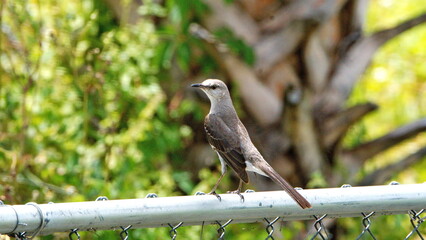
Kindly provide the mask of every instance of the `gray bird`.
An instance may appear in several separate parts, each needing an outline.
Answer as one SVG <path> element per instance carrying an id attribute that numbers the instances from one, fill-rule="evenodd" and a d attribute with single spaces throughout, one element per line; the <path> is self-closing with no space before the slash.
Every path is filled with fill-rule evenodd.
<path id="1" fill-rule="evenodd" d="M 248 183 L 249 181 L 247 171 L 251 171 L 270 178 L 282 187 L 303 209 L 307 208 L 311 208 L 311 204 L 270 166 L 264 159 L 252 142 L 246 129 L 238 117 L 233 105 L 227 86 L 222 81 L 215 79 L 208 79 L 201 83 L 193 84 L 190 86 L 199 88 L 206 93 L 211 103 L 210 113 L 205 117 L 204 126 L 207 136 L 208 142 L 218 155 L 221 163 L 222 174 L 210 193 L 215 195 L 220 199 L 215 191 L 227 170 L 227 166 L 231 167 L 240 179 L 238 190 L 232 192 L 238 194 L 244 199 L 240 193 L 243 182 Z"/>

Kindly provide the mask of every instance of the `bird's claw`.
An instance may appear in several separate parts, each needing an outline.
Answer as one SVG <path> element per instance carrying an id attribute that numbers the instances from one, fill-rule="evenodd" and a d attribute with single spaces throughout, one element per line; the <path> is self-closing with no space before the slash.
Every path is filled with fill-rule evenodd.
<path id="1" fill-rule="evenodd" d="M 211 191 L 211 192 L 207 194 L 212 195 L 213 195 L 217 197 L 220 202 L 221 200 L 221 199 L 220 195 L 215 192 L 216 191 Z"/>
<path id="2" fill-rule="evenodd" d="M 240 196 L 242 202 L 246 201 L 245 200 L 244 197 L 241 193 L 240 190 L 237 190 L 233 191 L 229 191 L 226 193 L 235 194 L 236 194 Z"/>

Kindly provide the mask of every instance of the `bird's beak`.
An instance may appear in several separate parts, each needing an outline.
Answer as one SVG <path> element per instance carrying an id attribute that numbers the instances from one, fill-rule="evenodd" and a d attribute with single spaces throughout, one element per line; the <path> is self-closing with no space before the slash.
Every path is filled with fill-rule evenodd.
<path id="1" fill-rule="evenodd" d="M 195 83 L 197 84 L 191 84 L 191 87 L 200 87 L 204 86 L 200 83 Z"/>

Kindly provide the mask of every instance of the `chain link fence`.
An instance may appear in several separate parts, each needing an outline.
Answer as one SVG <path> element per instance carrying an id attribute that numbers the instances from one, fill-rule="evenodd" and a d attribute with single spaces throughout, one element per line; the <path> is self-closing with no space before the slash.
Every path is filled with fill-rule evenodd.
<path id="1" fill-rule="evenodd" d="M 215 196 L 198 193 L 194 196 L 172 197 L 159 197 L 155 194 L 148 194 L 145 199 L 109 200 L 105 197 L 98 197 L 96 201 L 69 203 L 50 203 L 46 204 L 28 203 L 24 205 L 6 205 L 0 202 L 0 233 L 8 235 L 17 239 L 29 239 L 41 235 L 47 235 L 57 232 L 69 232 L 68 239 L 81 239 L 80 235 L 81 231 L 106 230 L 118 230 L 117 239 L 129 239 L 129 231 L 138 228 L 165 227 L 169 228 L 169 239 L 179 239 L 179 230 L 187 225 L 217 225 L 217 239 L 224 239 L 226 235 L 226 229 L 229 224 L 263 222 L 265 227 L 265 239 L 274 239 L 274 224 L 280 221 L 309 220 L 312 222 L 312 230 L 305 239 L 334 239 L 326 227 L 326 222 L 340 217 L 361 217 L 362 230 L 356 239 L 362 239 L 366 236 L 370 239 L 377 239 L 371 229 L 373 216 L 405 214 L 412 228 L 403 230 L 407 232 L 405 239 L 424 239 L 426 227 L 423 223 L 426 219 L 426 184 L 400 185 L 393 183 L 387 186 L 353 187 L 345 185 L 340 188 L 300 190 L 302 194 L 311 202 L 314 208 L 305 210 L 299 208 L 293 200 L 282 191 L 266 192 L 244 192 L 244 201 L 236 194 L 222 194 L 220 202 Z"/>

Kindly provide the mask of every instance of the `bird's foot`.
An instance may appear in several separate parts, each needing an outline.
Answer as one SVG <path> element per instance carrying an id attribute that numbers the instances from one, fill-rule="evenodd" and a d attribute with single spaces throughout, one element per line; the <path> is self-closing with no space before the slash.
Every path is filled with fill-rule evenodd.
<path id="1" fill-rule="evenodd" d="M 238 189 L 234 191 L 229 191 L 226 193 L 235 194 L 236 194 L 240 196 L 242 202 L 246 201 L 245 200 L 244 197 L 241 193 L 240 189 Z"/>
<path id="2" fill-rule="evenodd" d="M 216 191 L 211 191 L 211 192 L 207 194 L 212 195 L 213 195 L 217 197 L 220 202 L 221 200 L 221 199 L 220 195 L 215 192 Z"/>

